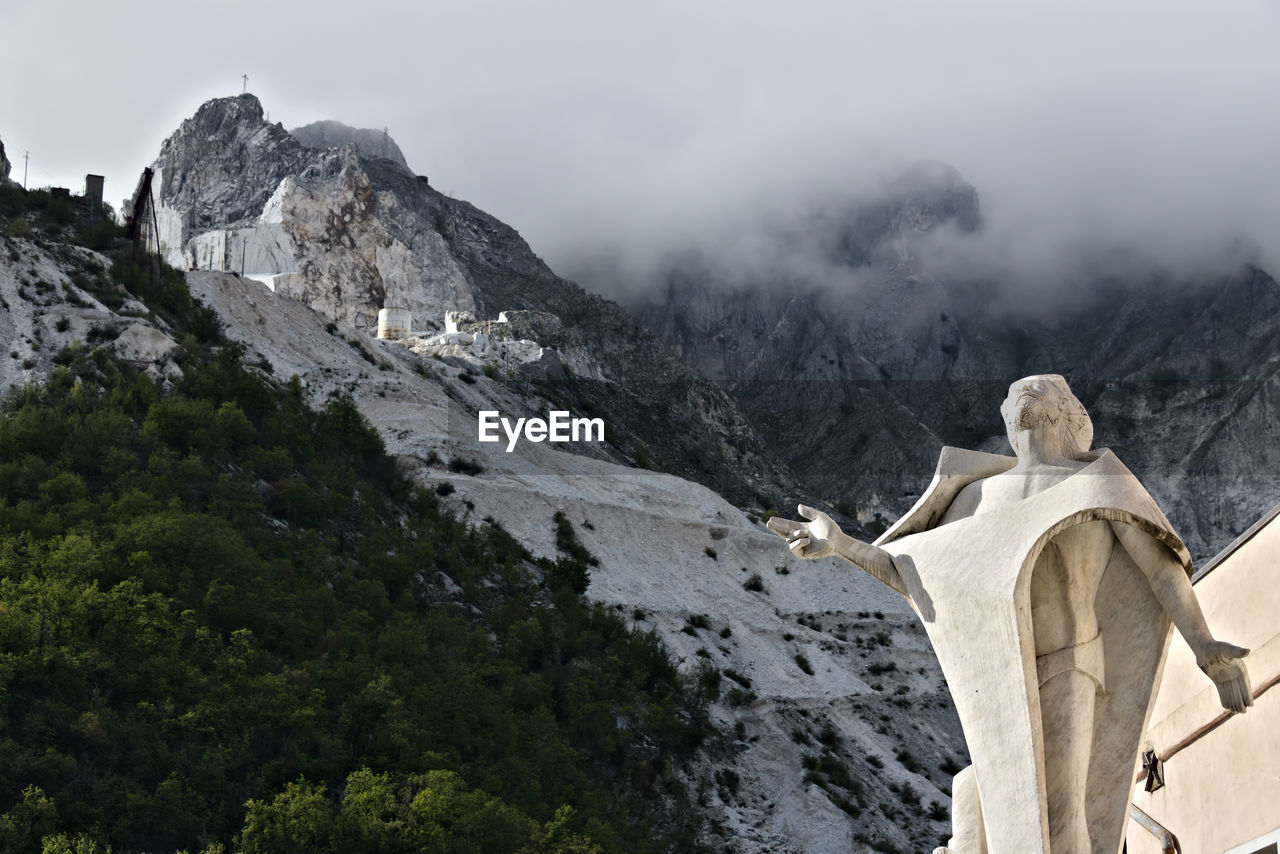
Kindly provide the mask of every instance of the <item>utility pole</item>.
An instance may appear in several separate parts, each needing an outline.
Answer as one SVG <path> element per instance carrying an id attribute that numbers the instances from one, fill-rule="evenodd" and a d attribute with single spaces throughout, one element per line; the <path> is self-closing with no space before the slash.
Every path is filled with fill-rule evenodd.
<path id="1" fill-rule="evenodd" d="M 385 159 L 388 155 L 389 130 L 385 125 L 383 131 L 382 155 Z"/>
<path id="2" fill-rule="evenodd" d="M 242 74 L 242 94 L 247 94 L 247 74 Z"/>
<path id="3" fill-rule="evenodd" d="M 29 151 L 24 151 L 24 173 L 23 184 L 24 192 L 27 188 L 27 176 L 29 156 Z"/>

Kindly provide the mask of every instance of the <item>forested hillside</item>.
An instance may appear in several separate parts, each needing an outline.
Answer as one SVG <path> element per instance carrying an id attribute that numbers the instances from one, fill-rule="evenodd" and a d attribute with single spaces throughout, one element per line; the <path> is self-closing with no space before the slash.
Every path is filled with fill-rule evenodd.
<path id="1" fill-rule="evenodd" d="M 221 337 L 216 317 L 191 300 L 180 273 L 136 262 L 110 228 L 50 209 L 50 199 L 3 186 L 0 227 L 11 255 L 32 244 L 86 243 L 111 252 L 111 267 L 85 280 L 103 301 L 139 298 L 179 339 L 181 378 L 161 383 L 91 342 L 61 350 L 52 376 L 9 392 L 0 421 L 0 849 L 7 852 L 184 851 L 510 851 L 553 852 L 694 850 L 697 811 L 671 771 L 712 734 L 704 708 L 718 690 L 717 679 L 687 680 L 656 636 L 635 631 L 616 612 L 586 601 L 589 556 L 567 532 L 559 560 L 535 559 L 494 522 L 464 523 L 442 511 L 436 495 L 402 477 L 377 435 L 345 397 L 311 412 L 297 384 L 245 364 L 242 349 Z"/>

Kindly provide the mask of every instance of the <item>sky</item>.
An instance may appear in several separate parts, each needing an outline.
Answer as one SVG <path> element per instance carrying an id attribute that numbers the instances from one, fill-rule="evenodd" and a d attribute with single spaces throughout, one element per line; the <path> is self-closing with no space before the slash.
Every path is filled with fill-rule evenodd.
<path id="1" fill-rule="evenodd" d="M 290 128 L 327 117 L 360 127 L 389 128 L 415 172 L 514 226 L 553 268 L 567 273 L 602 255 L 636 271 L 693 242 L 732 247 L 718 238 L 827 198 L 866 194 L 903 164 L 928 159 L 953 165 L 979 191 L 986 227 L 982 236 L 945 255 L 949 263 L 1015 267 L 1032 277 L 1095 240 L 1133 244 L 1135 251 L 1170 264 L 1207 263 L 1230 245 L 1280 273 L 1280 4 L 1274 0 L 1046 3 L 918 0 L 813 2 L 602 0 L 363 2 L 88 2 L 0 0 L 0 133 L 18 181 L 29 151 L 28 184 L 82 187 L 86 171 L 106 175 L 106 197 L 119 205 L 167 136 L 207 98 L 238 94 L 246 81 L 272 119 Z"/>

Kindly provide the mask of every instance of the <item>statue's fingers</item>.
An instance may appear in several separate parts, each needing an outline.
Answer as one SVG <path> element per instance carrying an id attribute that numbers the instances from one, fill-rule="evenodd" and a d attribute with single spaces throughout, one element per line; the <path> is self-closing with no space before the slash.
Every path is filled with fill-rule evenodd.
<path id="1" fill-rule="evenodd" d="M 797 557 L 801 558 L 805 557 L 804 552 L 808 547 L 810 543 L 810 539 L 806 536 L 789 541 L 788 546 L 791 552 Z"/>
<path id="2" fill-rule="evenodd" d="M 805 505 L 798 505 L 797 510 L 802 517 L 808 520 L 812 521 L 823 515 L 822 511 L 816 509 Z"/>
<path id="3" fill-rule="evenodd" d="M 1249 707 L 1254 706 L 1251 687 L 1247 677 L 1242 677 L 1237 684 L 1242 701 L 1240 711 L 1243 712 Z"/>
<path id="4" fill-rule="evenodd" d="M 1238 680 L 1234 685 L 1234 691 L 1237 701 L 1233 710 L 1239 713 L 1243 713 L 1254 704 L 1248 684 L 1242 680 Z"/>
<path id="5" fill-rule="evenodd" d="M 1246 657 L 1249 653 L 1250 649 L 1241 647 L 1224 642 L 1219 650 L 1219 661 L 1225 661 L 1239 659 Z"/>
<path id="6" fill-rule="evenodd" d="M 773 516 L 767 522 L 767 528 L 771 531 L 781 536 L 785 536 L 801 527 L 800 523 L 777 516 Z"/>
<path id="7" fill-rule="evenodd" d="M 1242 713 L 1253 704 L 1250 688 L 1246 677 L 1240 675 L 1235 678 L 1218 683 L 1220 702 L 1224 707 L 1236 713 Z"/>
<path id="8" fill-rule="evenodd" d="M 1217 688 L 1221 705 L 1225 708 L 1235 711 L 1236 702 L 1230 685 L 1224 681 L 1220 683 L 1215 683 Z"/>

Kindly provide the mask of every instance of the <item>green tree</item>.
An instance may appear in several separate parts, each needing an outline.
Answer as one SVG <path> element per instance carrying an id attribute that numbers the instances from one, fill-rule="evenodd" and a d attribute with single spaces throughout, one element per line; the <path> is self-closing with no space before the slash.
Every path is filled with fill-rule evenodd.
<path id="1" fill-rule="evenodd" d="M 302 778 L 286 785 L 285 790 L 269 801 L 250 799 L 246 804 L 244 827 L 237 840 L 236 850 L 248 854 L 291 854 L 298 851 L 307 851 L 316 854 L 333 850 L 336 827 L 332 809 L 324 786 L 312 784 Z"/>

